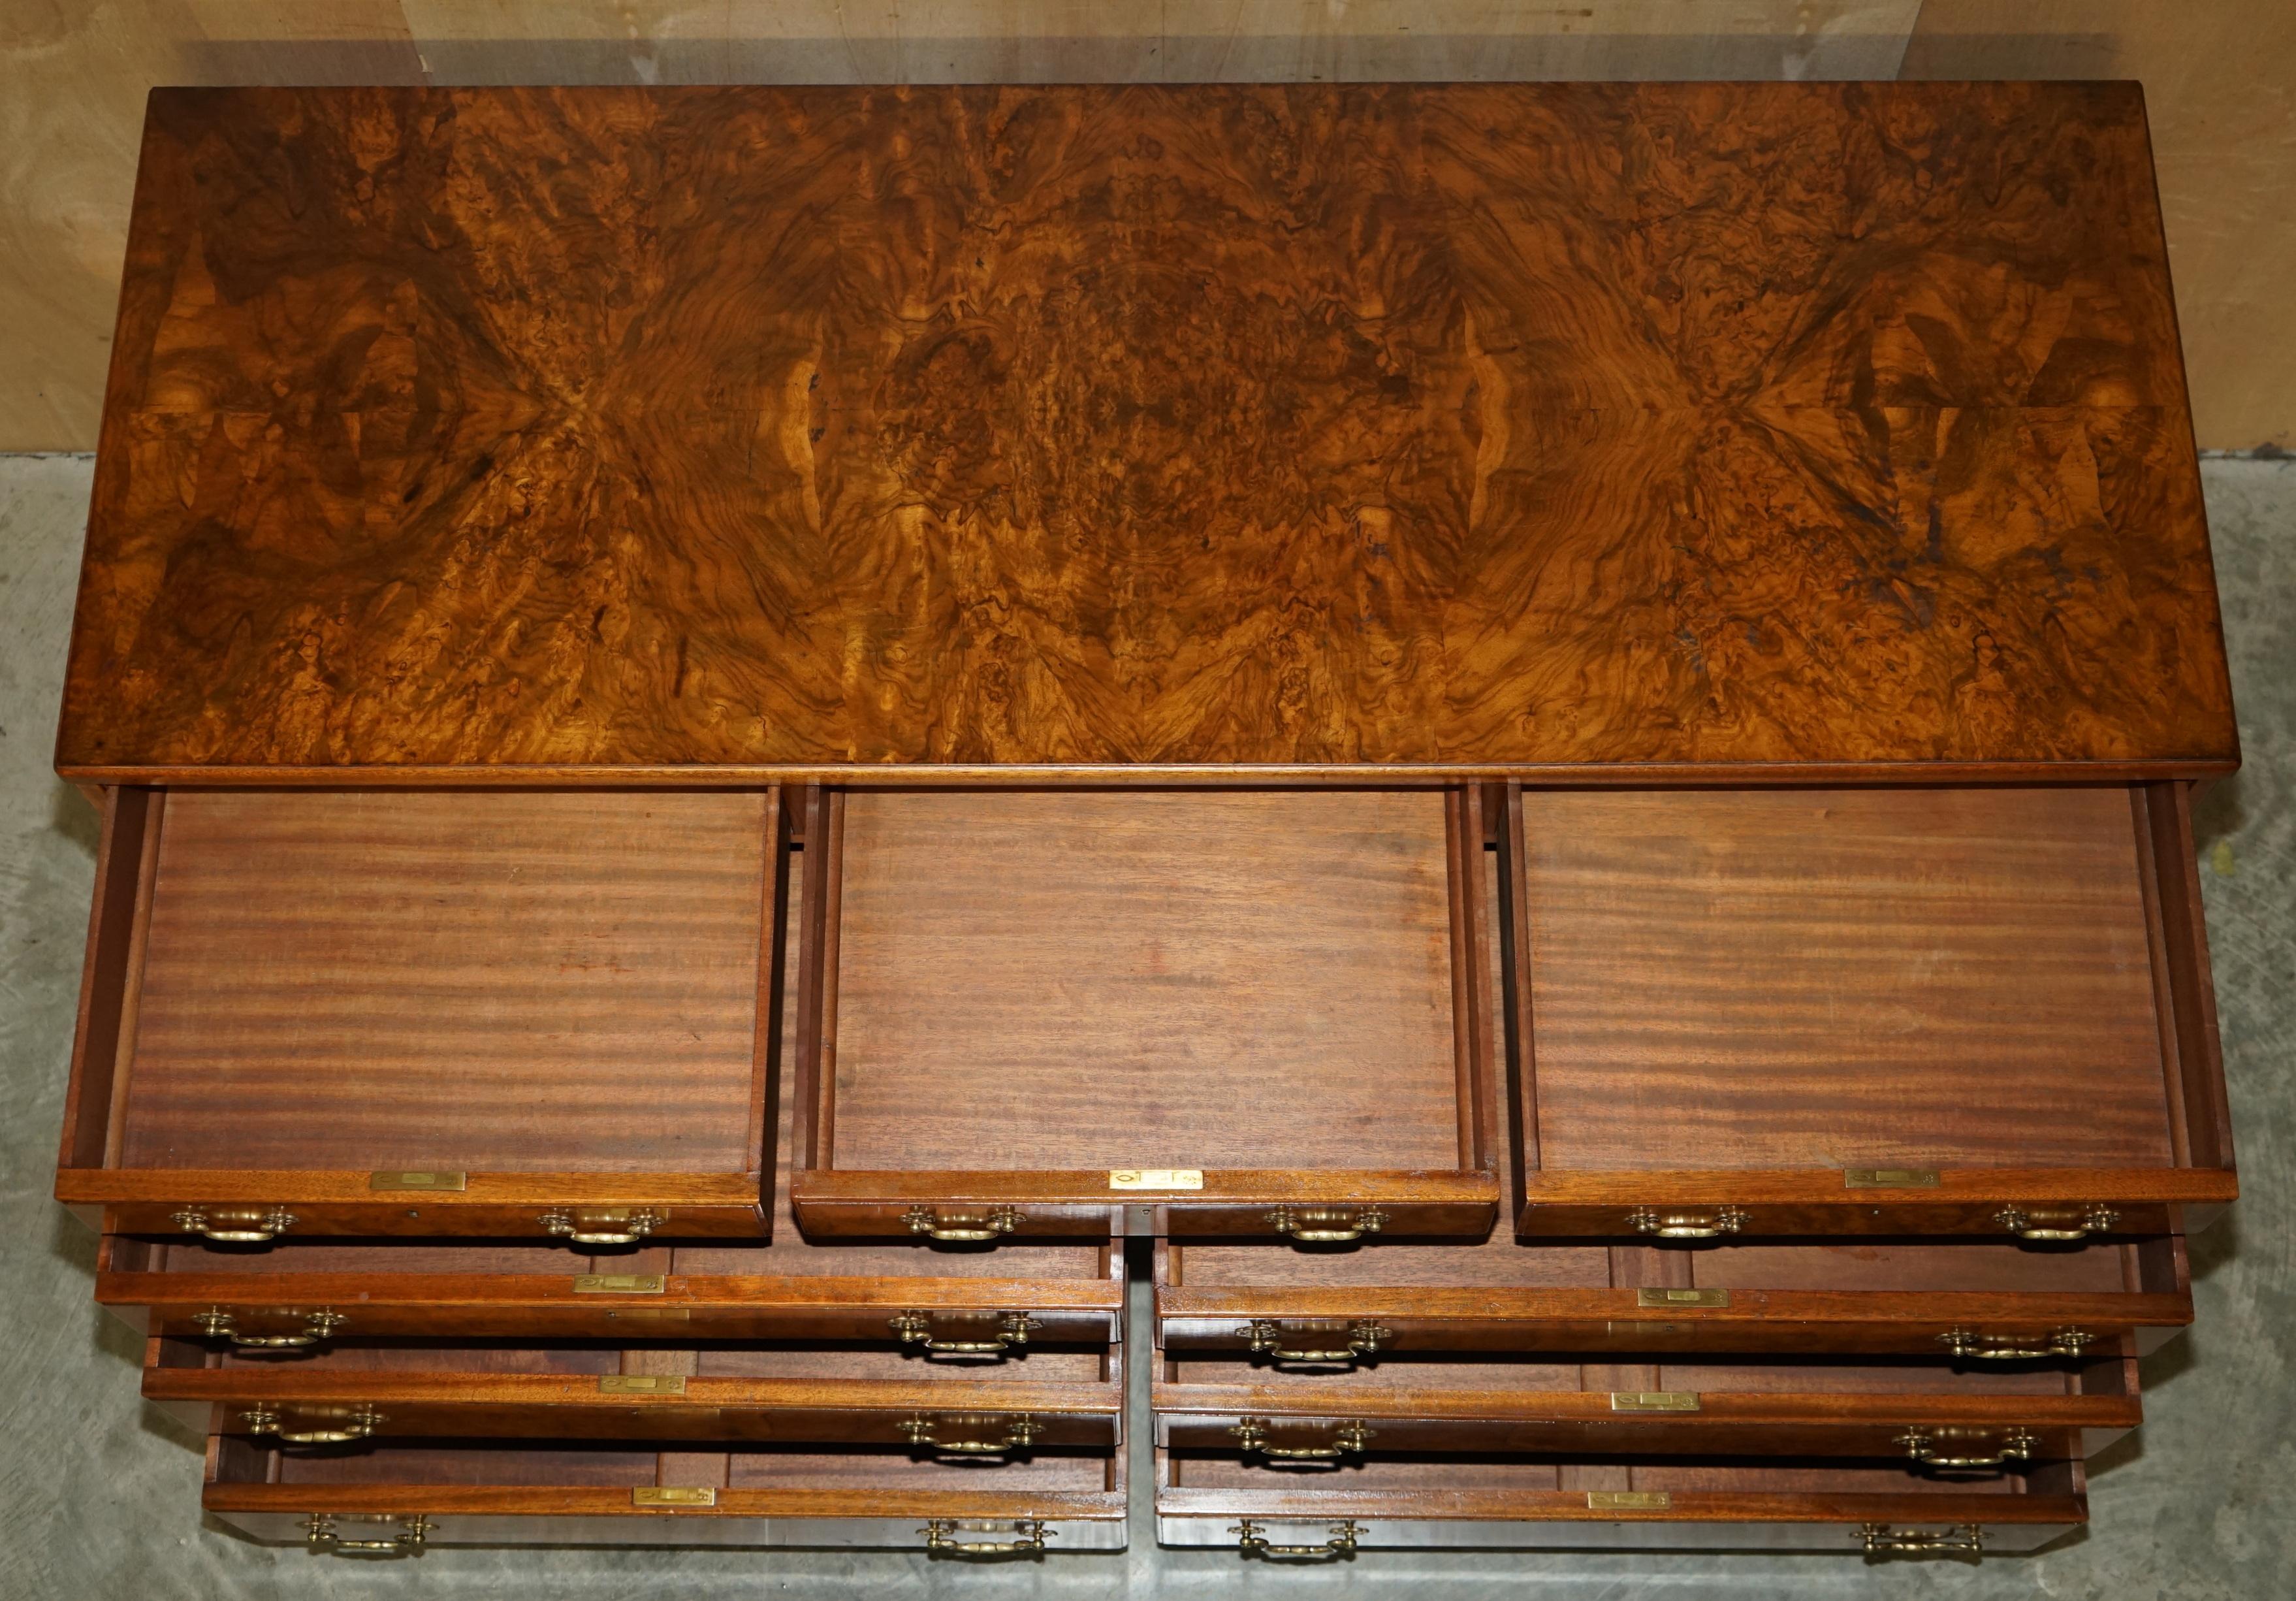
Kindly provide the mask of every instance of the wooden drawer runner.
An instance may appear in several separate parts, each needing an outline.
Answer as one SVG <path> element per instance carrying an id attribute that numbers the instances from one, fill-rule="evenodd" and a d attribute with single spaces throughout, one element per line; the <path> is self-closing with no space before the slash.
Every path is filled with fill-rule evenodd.
<path id="1" fill-rule="evenodd" d="M 244 1240 L 314 1234 L 542 1236 L 591 1240 L 760 1235 L 769 1129 L 773 930 L 782 856 L 778 792 L 317 792 L 115 789 L 107 808 L 57 1195 L 119 1233 L 191 1232 Z"/>
<path id="2" fill-rule="evenodd" d="M 2236 1192 L 2185 784 L 2159 783 L 2055 788 L 1508 792 L 1506 827 L 1522 1234 L 1687 1237 L 1831 1234 L 1989 1234 L 2041 1239 L 2177 1232 L 2202 1224 Z"/>
<path id="3" fill-rule="evenodd" d="M 1560 1358 L 1396 1356 L 1359 1372 L 1267 1372 L 1240 1354 L 1168 1355 L 1157 1367 L 1152 1400 L 1158 1443 L 1177 1448 L 1241 1451 L 1248 1461 L 1274 1468 L 1327 1468 L 1344 1475 L 1362 1461 L 1431 1453 L 1526 1453 L 1598 1456 L 1807 1456 L 1898 1460 L 1964 1474 L 2089 1456 L 2143 1420 L 2134 1352 L 2116 1346 L 2066 1369 L 2049 1363 L 1978 1369 L 1906 1358 L 1713 1358 L 1591 1364 Z"/>
<path id="4" fill-rule="evenodd" d="M 1021 1359 L 1045 1346 L 1103 1345 L 1122 1338 L 1126 1286 L 1120 1243 L 1061 1240 L 1010 1244 L 996 1251 L 906 1241 L 808 1241 L 793 1223 L 787 1190 L 790 1096 L 783 1094 L 777 1151 L 782 1154 L 770 1239 L 646 1244 L 584 1256 L 556 1245 L 501 1241 L 299 1240 L 291 1236 L 265 1251 L 218 1245 L 195 1238 L 105 1237 L 98 1257 L 96 1299 L 148 1334 L 246 1342 L 279 1351 L 315 1344 L 314 1329 L 348 1339 L 417 1334 L 631 1341 L 791 1338 L 869 1342 L 964 1365 Z"/>
<path id="5" fill-rule="evenodd" d="M 619 1350 L 603 1344 L 460 1345 L 441 1342 L 335 1342 L 296 1362 L 208 1348 L 203 1343 L 156 1338 L 148 1342 L 143 1392 L 198 1429 L 310 1445 L 428 1438 L 817 1442 L 905 1446 L 956 1459 L 1119 1443 L 1123 1405 L 1119 1350 L 1035 1351 L 1022 1372 L 982 1376 L 965 1369 L 908 1359 L 898 1351 L 762 1342 L 679 1349 Z"/>
<path id="6" fill-rule="evenodd" d="M 1123 1549 L 1127 1541 L 1124 1450 L 1044 1450 L 991 1467 L 960 1466 L 887 1448 L 745 1444 L 729 1449 L 660 1450 L 634 1446 L 452 1441 L 389 1443 L 350 1455 L 283 1449 L 236 1436 L 211 1435 L 202 1507 L 221 1522 L 262 1541 L 356 1555 L 407 1554 L 426 1545 L 517 1545 L 904 1547 L 962 1553 L 964 1547 L 1015 1546 L 1053 1553 Z"/>
<path id="7" fill-rule="evenodd" d="M 1699 1247 L 1518 1241 L 1500 1233 L 1482 1242 L 1389 1242 L 1375 1251 L 1289 1252 L 1211 1243 L 1168 1242 L 1156 1255 L 1159 1343 L 1174 1351 L 1259 1350 L 1270 1367 L 1354 1365 L 1398 1351 L 1889 1352 L 1999 1361 L 2033 1351 L 2079 1354 L 2128 1340 L 2147 1352 L 2193 1318 L 2184 1241 L 2178 1236 L 2041 1249 L 2007 1242 L 1885 1239 L 1725 1243 Z"/>
<path id="8" fill-rule="evenodd" d="M 1893 1466 L 1788 1458 L 1767 1463 L 1688 1458 L 1625 1466 L 1606 1459 L 1446 1457 L 1368 1462 L 1341 1475 L 1273 1474 L 1228 1455 L 1159 1449 L 1155 1498 L 1160 1544 L 1226 1548 L 1248 1558 L 1339 1559 L 1349 1551 L 1386 1548 L 1570 1549 L 1783 1549 L 1881 1554 L 2036 1549 L 2087 1522 L 2086 1478 L 2080 1461 L 2046 1464 L 2026 1474 L 1972 1481 L 1929 1478 Z"/>
<path id="9" fill-rule="evenodd" d="M 1488 973 L 1484 795 L 1473 788 L 1408 791 L 814 791 L 806 815 L 798 1068 L 805 1119 L 794 1186 L 798 1219 L 815 1233 L 964 1236 L 1130 1233 L 1349 1238 L 1382 1234 L 1481 1234 L 1496 1213 L 1494 1026 L 1499 1012 Z"/>

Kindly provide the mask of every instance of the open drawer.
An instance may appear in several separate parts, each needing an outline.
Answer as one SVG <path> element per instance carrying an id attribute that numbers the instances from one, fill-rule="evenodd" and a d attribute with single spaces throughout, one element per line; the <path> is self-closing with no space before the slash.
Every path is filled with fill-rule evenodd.
<path id="1" fill-rule="evenodd" d="M 1160 1242 L 1155 1260 L 1159 1344 L 1173 1351 L 1254 1351 L 1270 1367 L 1357 1366 L 1394 1352 L 1464 1351 L 1904 1353 L 1980 1361 L 2030 1359 L 2033 1352 L 2076 1357 L 2127 1341 L 2145 1353 L 2193 1319 L 2184 1241 L 2178 1236 L 2036 1250 L 2005 1241 L 1865 1239 L 1726 1243 L 1701 1247 L 1521 1242 L 1499 1235 L 1480 1243 L 1393 1242 L 1375 1252 L 1290 1253 L 1217 1243 Z"/>
<path id="2" fill-rule="evenodd" d="M 1893 1459 L 1958 1476 L 2024 1469 L 2033 1463 L 2086 1457 L 2143 1421 L 2134 1351 L 2114 1347 L 2068 1369 L 2049 1364 L 1973 1370 L 1914 1358 L 1714 1358 L 1595 1364 L 1527 1356 L 1398 1356 L 1363 1372 L 1268 1372 L 1234 1353 L 1166 1356 L 1156 1369 L 1152 1402 L 1158 1443 L 1177 1449 L 1231 1450 L 1269 1468 L 1347 1470 L 1352 1464 L 1430 1453 L 1726 1457 L 1775 1456 Z"/>
<path id="3" fill-rule="evenodd" d="M 2236 1195 L 2185 785 L 2158 784 L 2041 788 L 1507 792 L 1506 845 L 1522 1234 L 1697 1239 L 1742 1235 L 1985 1234 L 2043 1241 L 2189 1231 Z"/>
<path id="4" fill-rule="evenodd" d="M 251 1243 L 285 1235 L 486 1235 L 612 1244 L 652 1236 L 757 1236 L 764 1231 L 780 827 L 778 792 L 641 792 L 119 790 L 108 795 L 57 1195 L 113 1233 L 188 1233 Z"/>
<path id="5" fill-rule="evenodd" d="M 1159 1543 L 1171 1547 L 1226 1547 L 1248 1559 L 1332 1560 L 1376 1548 L 1570 1549 L 1804 1550 L 1874 1555 L 1967 1554 L 2037 1549 L 2087 1521 L 2085 1471 L 2079 1460 L 2045 1464 L 2022 1474 L 1970 1481 L 1925 1476 L 1899 1466 L 1795 1458 L 1759 1461 L 1689 1458 L 1623 1465 L 1607 1458 L 1450 1456 L 1373 1461 L 1339 1474 L 1276 1475 L 1233 1454 L 1158 1449 L 1155 1498 Z"/>
<path id="6" fill-rule="evenodd" d="M 1113 1448 L 1122 1441 L 1121 1349 L 1035 1353 L 1023 1378 L 911 1361 L 892 1351 L 762 1342 L 633 1351 L 583 1342 L 536 1347 L 422 1341 L 336 1342 L 296 1362 L 158 1337 L 148 1342 L 143 1394 L 203 1432 L 250 1435 L 298 1446 L 432 1438 L 577 1441 L 747 1441 L 906 1446 L 922 1454 L 964 1460 L 1028 1455 L 1038 1449 Z"/>
<path id="7" fill-rule="evenodd" d="M 1126 1286 L 1120 1242 L 1063 1240 L 1011 1244 L 997 1250 L 939 1246 L 920 1239 L 892 1242 L 808 1241 L 788 1214 L 789 1096 L 783 1094 L 778 1149 L 783 1160 L 769 1240 L 655 1243 L 583 1258 L 556 1245 L 506 1241 L 283 1240 L 265 1251 L 219 1245 L 197 1238 L 107 1236 L 99 1250 L 96 1299 L 149 1334 L 198 1336 L 274 1351 L 316 1346 L 323 1337 L 433 1335 L 636 1340 L 805 1339 L 871 1342 L 959 1364 L 1021 1359 L 1045 1347 L 1103 1346 L 1121 1339 Z"/>
<path id="8" fill-rule="evenodd" d="M 1127 1543 L 1123 1449 L 1041 1450 L 991 1466 L 958 1466 L 896 1448 L 747 1444 L 728 1449 L 663 1451 L 637 1445 L 437 1441 L 387 1443 L 351 1455 L 286 1449 L 220 1433 L 209 1439 L 203 1508 L 226 1524 L 266 1543 L 306 1545 L 316 1554 L 408 1555 L 427 1546 L 518 1545 L 908 1547 L 952 1556 L 1122 1550 Z"/>
<path id="9" fill-rule="evenodd" d="M 1483 793 L 1474 786 L 1439 791 L 808 791 L 804 831 L 795 1214 L 811 1232 L 986 1240 L 1031 1235 L 1186 1234 L 1329 1239 L 1483 1233 L 1497 1211 L 1495 999 L 1488 976 Z"/>

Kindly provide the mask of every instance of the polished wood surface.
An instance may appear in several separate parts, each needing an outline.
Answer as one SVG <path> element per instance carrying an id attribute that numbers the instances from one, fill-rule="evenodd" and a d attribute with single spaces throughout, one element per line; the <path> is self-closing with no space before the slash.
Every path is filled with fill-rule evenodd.
<path id="1" fill-rule="evenodd" d="M 816 1160 L 839 1169 L 1428 1169 L 1462 1166 L 1445 795 L 1426 792 L 854 792 L 843 796 L 835 988 L 822 1047 L 835 1115 Z"/>
<path id="2" fill-rule="evenodd" d="M 752 1109 L 762 1082 L 760 959 L 769 945 L 770 797 L 747 792 L 667 795 L 187 792 L 170 796 L 162 818 L 132 1035 L 118 1165 L 133 1168 L 754 1171 L 762 1139 Z"/>
<path id="3" fill-rule="evenodd" d="M 2222 772 L 2238 759 L 2140 95 L 2132 85 L 1595 84 L 1226 88 L 160 91 L 146 130 L 58 756 L 68 776 L 554 773 L 570 781 L 861 770 L 881 778 L 1007 767 L 1644 771 L 1677 777 L 2097 765 L 2120 773 Z"/>
<path id="4" fill-rule="evenodd" d="M 2115 787 L 2046 789 L 1531 793 L 1521 798 L 1529 914 L 1529 1010 L 1538 1168 L 1548 1174 L 1689 1168 L 2169 1167 L 2174 1159 L 2147 916 L 2129 792 Z"/>

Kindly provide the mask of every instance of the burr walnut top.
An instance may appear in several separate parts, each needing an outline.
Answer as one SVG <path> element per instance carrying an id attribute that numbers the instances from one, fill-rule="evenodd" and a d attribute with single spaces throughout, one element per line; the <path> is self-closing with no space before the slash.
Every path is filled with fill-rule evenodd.
<path id="1" fill-rule="evenodd" d="M 150 103 L 57 759 L 78 778 L 724 782 L 836 772 L 979 777 L 1008 768 L 1499 775 L 1561 781 L 2210 774 L 2238 753 L 2142 99 L 2134 85 L 1705 85 L 159 91 Z"/>

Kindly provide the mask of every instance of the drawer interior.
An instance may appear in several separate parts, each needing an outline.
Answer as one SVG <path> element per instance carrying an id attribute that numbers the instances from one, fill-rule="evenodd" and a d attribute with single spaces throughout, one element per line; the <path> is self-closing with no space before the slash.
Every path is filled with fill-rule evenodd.
<path id="1" fill-rule="evenodd" d="M 1546 1171 L 1908 1167 L 2158 1169 L 2214 1158 L 2184 1126 L 2156 842 L 2160 785 L 2095 787 L 1522 792 L 1519 874 L 1529 1036 L 1525 1140 Z"/>
<path id="2" fill-rule="evenodd" d="M 1476 1166 L 1455 925 L 1480 899 L 1451 867 L 1463 800 L 1442 791 L 1109 791 L 834 792 L 825 809 L 833 843 L 806 851 L 823 887 L 808 915 L 819 1032 L 808 1041 L 819 1095 L 813 1165 L 847 1170 L 1029 1170 L 1105 1168 L 1414 1170 Z"/>
<path id="3" fill-rule="evenodd" d="M 102 1129 L 104 1165 L 131 1168 L 660 1172 L 753 1171 L 761 1153 L 774 852 L 773 797 L 762 792 L 145 792 L 114 860 L 135 882 L 132 921 L 91 965 L 111 983 L 112 1071 L 86 1075 L 110 1086 L 109 1116 L 81 1119 L 85 1134 Z"/>

